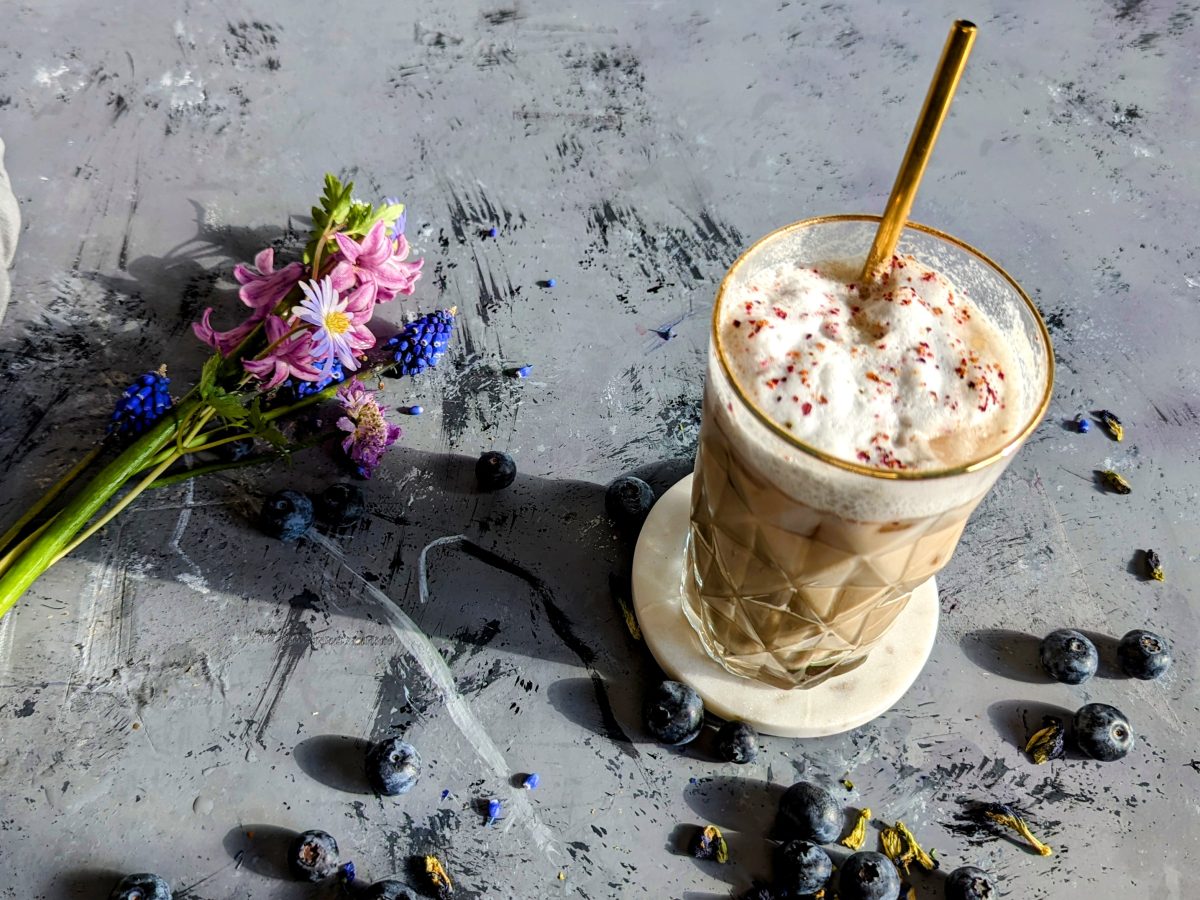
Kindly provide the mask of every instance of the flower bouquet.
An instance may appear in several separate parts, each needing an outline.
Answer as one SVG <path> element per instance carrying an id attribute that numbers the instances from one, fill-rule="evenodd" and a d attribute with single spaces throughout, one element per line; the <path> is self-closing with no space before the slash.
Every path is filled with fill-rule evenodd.
<path id="1" fill-rule="evenodd" d="M 165 365 L 136 379 L 118 398 L 104 437 L 0 537 L 0 616 L 4 616 L 38 577 L 113 519 L 143 491 L 218 470 L 276 460 L 302 449 L 329 442 L 356 475 L 368 479 L 400 432 L 366 382 L 382 375 L 405 377 L 435 365 L 445 351 L 453 328 L 453 309 L 418 316 L 390 335 L 372 322 L 377 306 L 413 293 L 424 260 L 408 260 L 404 205 L 389 198 L 378 206 L 352 199 L 353 186 L 326 174 L 323 196 L 312 210 L 313 228 L 301 259 L 277 267 L 273 248 L 262 249 L 252 265 L 238 265 L 232 270 L 249 315 L 231 330 L 218 331 L 210 307 L 192 327 L 197 337 L 214 350 L 192 389 L 173 398 Z M 339 415 L 312 419 L 313 406 L 335 400 L 341 407 Z"/>

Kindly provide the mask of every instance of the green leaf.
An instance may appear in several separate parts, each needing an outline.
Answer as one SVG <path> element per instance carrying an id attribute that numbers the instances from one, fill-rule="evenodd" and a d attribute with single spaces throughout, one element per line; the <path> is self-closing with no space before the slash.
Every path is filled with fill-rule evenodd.
<path id="1" fill-rule="evenodd" d="M 282 450 L 286 450 L 288 446 L 288 441 L 286 437 L 280 429 L 271 423 L 263 423 L 257 429 L 258 436 L 267 441 L 277 448 Z"/>
<path id="2" fill-rule="evenodd" d="M 226 420 L 240 421 L 248 418 L 248 412 L 244 405 L 244 398 L 235 394 L 230 394 L 217 387 L 207 399 L 208 405 L 212 407 L 216 414 Z"/>
<path id="3" fill-rule="evenodd" d="M 212 393 L 215 383 L 218 371 L 223 360 L 219 353 L 210 357 L 203 366 L 198 387 L 199 393 L 202 399 L 207 399 Z"/>

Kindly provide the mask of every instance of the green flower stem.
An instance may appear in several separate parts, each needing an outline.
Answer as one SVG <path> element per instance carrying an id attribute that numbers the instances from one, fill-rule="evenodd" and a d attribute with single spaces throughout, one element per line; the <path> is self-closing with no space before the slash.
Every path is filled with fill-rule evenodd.
<path id="1" fill-rule="evenodd" d="M 226 470 L 251 466 L 277 461 L 289 455 L 318 445 L 334 436 L 335 432 L 329 432 L 293 445 L 279 452 L 259 454 L 236 461 L 218 462 L 197 466 L 183 471 L 160 476 L 148 487 L 156 489 L 181 483 L 198 476 Z"/>
<path id="2" fill-rule="evenodd" d="M 283 407 L 271 410 L 263 414 L 262 418 L 264 422 L 271 422 L 304 408 L 334 397 L 338 389 L 343 386 L 345 382 L 334 382 L 318 392 L 308 396 L 287 407 Z"/>
<path id="3" fill-rule="evenodd" d="M 28 535 L 0 559 L 0 574 L 7 570 L 11 563 L 16 558 L 46 530 L 57 517 L 57 514 L 49 519 Z"/>
<path id="4" fill-rule="evenodd" d="M 75 480 L 100 454 L 104 447 L 104 442 L 97 444 L 82 458 L 16 521 L 0 538 L 0 550 L 4 550 L 22 531 L 35 518 Z"/>
<path id="5" fill-rule="evenodd" d="M 168 443 L 172 441 L 181 423 L 190 418 L 194 406 L 176 407 L 175 415 L 167 415 L 96 474 L 88 484 L 66 504 L 50 526 L 25 549 L 0 578 L 0 616 L 4 615 L 71 542 L 75 536 L 118 490 Z"/>
<path id="6" fill-rule="evenodd" d="M 172 456 L 150 471 L 138 484 L 101 516 L 93 522 L 56 556 L 51 560 L 50 565 L 55 564 L 82 544 L 116 516 L 153 483 L 155 479 L 181 457 L 177 456 Z"/>

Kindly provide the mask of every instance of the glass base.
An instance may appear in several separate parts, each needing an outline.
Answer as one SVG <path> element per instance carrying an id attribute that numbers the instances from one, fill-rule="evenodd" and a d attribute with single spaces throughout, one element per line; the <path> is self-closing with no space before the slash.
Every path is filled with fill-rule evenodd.
<path id="1" fill-rule="evenodd" d="M 642 634 L 653 655 L 669 677 L 691 685 L 700 694 L 708 710 L 723 718 L 745 721 L 762 733 L 790 737 L 816 737 L 840 733 L 863 725 L 894 706 L 910 688 L 929 657 L 936 634 L 939 612 L 937 589 L 934 578 L 914 589 L 910 602 L 878 644 L 859 665 L 810 688 L 784 689 L 734 674 L 708 655 L 684 613 L 681 587 L 689 528 L 691 475 L 672 487 L 654 506 L 640 534 L 633 565 L 633 601 Z"/>

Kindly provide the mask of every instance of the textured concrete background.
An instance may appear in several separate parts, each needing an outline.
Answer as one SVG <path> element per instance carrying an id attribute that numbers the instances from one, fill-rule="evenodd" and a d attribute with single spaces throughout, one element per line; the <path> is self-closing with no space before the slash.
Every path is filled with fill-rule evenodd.
<path id="1" fill-rule="evenodd" d="M 368 878 L 402 870 L 412 853 L 443 853 L 463 896 L 721 899 L 768 872 L 766 835 L 778 794 L 801 775 L 831 783 L 848 804 L 907 821 L 950 867 L 973 862 L 994 872 L 1011 898 L 1193 897 L 1200 761 L 1196 683 L 1200 290 L 1197 83 L 1200 3 L 1096 0 L 1057 4 L 840 2 L 518 3 L 137 2 L 121 6 L 49 0 L 11 6 L 0 42 L 0 133 L 25 222 L 1 341 L 0 456 L 6 521 L 95 439 L 118 387 L 163 360 L 186 386 L 202 359 L 186 326 L 206 304 L 233 302 L 229 268 L 301 221 L 327 168 L 357 180 L 360 196 L 399 194 L 409 203 L 409 233 L 428 268 L 409 309 L 460 308 L 452 355 L 434 375 L 392 389 L 393 400 L 426 406 L 369 490 L 371 518 L 353 533 L 284 546 L 259 537 L 246 518 L 263 493 L 286 485 L 320 488 L 338 476 L 326 460 L 169 489 L 146 498 L 37 584 L 0 630 L 0 897 L 102 897 L 119 872 L 154 869 L 188 899 L 322 896 L 278 877 L 276 845 L 287 829 L 326 828 Z M 602 485 L 619 472 L 693 452 L 712 287 L 742 245 L 783 222 L 818 213 L 880 210 L 951 18 L 973 18 L 982 33 L 913 215 L 982 246 L 1023 282 L 1043 308 L 1055 338 L 1061 372 L 1050 416 L 978 512 L 942 581 L 943 625 L 930 664 L 899 707 L 853 734 L 805 742 L 769 739 L 756 765 L 714 764 L 703 743 L 679 753 L 649 744 L 639 725 L 640 684 L 654 670 L 625 629 L 608 583 L 627 561 L 602 512 Z M 1177 665 L 1162 684 L 1101 677 L 1076 688 L 1045 682 L 1032 662 L 1036 636 L 1063 625 L 1116 637 L 1138 626 L 1174 639 Z M 1047 705 L 1072 709 L 1089 700 L 1111 702 L 1130 714 L 1141 740 L 1123 763 L 1072 759 L 1034 768 L 1016 746 Z M 366 794 L 356 767 L 361 740 L 405 733 L 427 761 L 418 789 L 394 804 Z M 965 835 L 955 817 L 968 799 L 1016 800 L 1058 854 L 1045 860 L 1010 842 Z M 678 852 L 680 826 L 708 821 L 732 831 L 733 866 L 698 864 Z M 469 464 L 490 446 L 512 451 L 523 473 L 510 492 L 476 495 Z M 1101 406 L 1126 420 L 1126 442 L 1068 431 L 1063 420 Z M 1128 498 L 1102 493 L 1091 476 L 1100 467 L 1121 470 L 1135 487 Z M 1134 554 L 1148 545 L 1163 555 L 1167 584 L 1144 581 Z M 485 829 L 479 802 L 504 797 L 508 817 Z M 510 788 L 513 774 L 537 770 L 543 781 L 531 795 Z M 505 380 L 502 366 L 534 363 L 529 381 Z M 669 341 L 652 331 L 677 321 Z"/>

